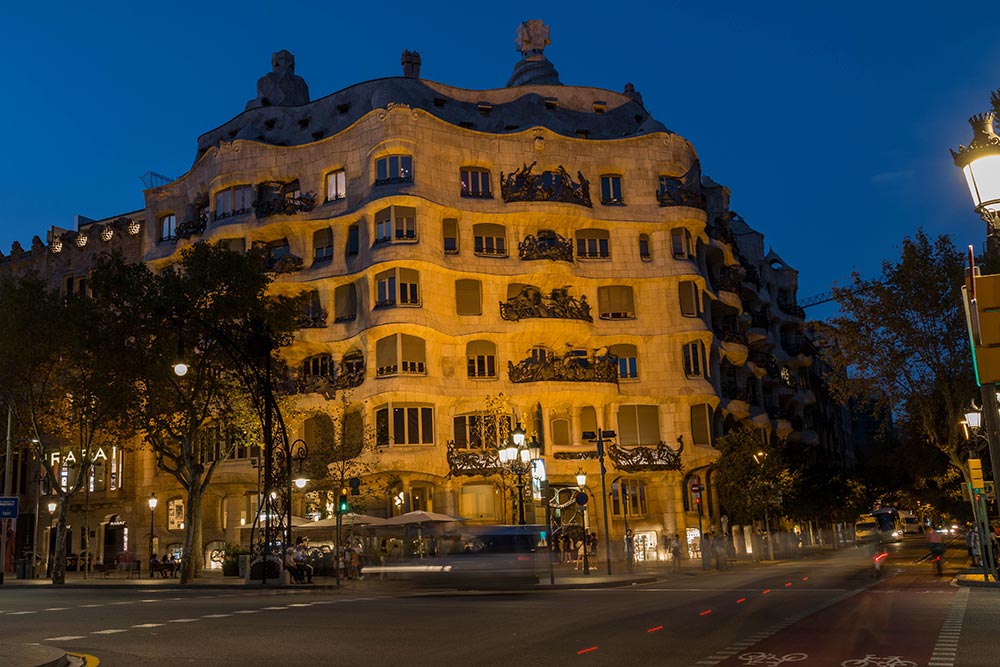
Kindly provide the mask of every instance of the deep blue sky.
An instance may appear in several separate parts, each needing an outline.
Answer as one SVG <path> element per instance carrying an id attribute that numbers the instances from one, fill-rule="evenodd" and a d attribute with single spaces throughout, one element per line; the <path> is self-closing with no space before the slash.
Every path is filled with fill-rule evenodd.
<path id="1" fill-rule="evenodd" d="M 883 258 L 897 258 L 900 240 L 921 226 L 932 234 L 951 233 L 957 244 L 982 246 L 983 225 L 972 211 L 961 173 L 952 166 L 947 149 L 972 138 L 965 118 L 988 107 L 990 91 L 1000 86 L 1000 41 L 997 11 L 951 2 L 780 3 L 770 8 L 747 2 L 609 2 L 529 3 L 436 2 L 314 3 L 237 2 L 57 3 L 18 2 L 0 12 L 0 53 L 5 70 L 0 106 L 3 145 L 0 166 L 0 247 L 6 252 L 14 239 L 25 245 L 53 225 L 72 227 L 74 213 L 101 218 L 142 207 L 141 175 L 150 170 L 181 176 L 192 164 L 198 135 L 237 115 L 255 94 L 255 80 L 269 70 L 272 51 L 291 50 L 314 99 L 361 81 L 399 74 L 402 49 L 420 51 L 423 78 L 472 89 L 502 87 L 519 57 L 514 48 L 515 29 L 522 20 L 541 18 L 550 26 L 552 43 L 546 52 L 565 83 L 620 90 L 633 81 L 653 116 L 694 144 L 707 175 L 732 188 L 732 205 L 800 275 L 800 299 L 844 283 L 853 269 L 874 277 Z M 819 307 L 808 312 L 813 318 L 830 312 Z"/>

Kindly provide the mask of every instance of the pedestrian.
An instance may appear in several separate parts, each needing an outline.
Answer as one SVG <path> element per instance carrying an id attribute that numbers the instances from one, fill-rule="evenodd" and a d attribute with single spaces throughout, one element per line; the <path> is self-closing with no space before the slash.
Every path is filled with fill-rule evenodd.
<path id="1" fill-rule="evenodd" d="M 631 529 L 626 529 L 624 540 L 625 546 L 625 554 L 626 568 L 629 573 L 633 572 L 634 567 L 635 547 L 634 534 Z"/>
<path id="2" fill-rule="evenodd" d="M 298 537 L 295 549 L 294 562 L 301 579 L 303 576 L 307 583 L 312 583 L 314 568 L 310 563 L 308 538 Z"/>
<path id="3" fill-rule="evenodd" d="M 971 541 L 971 548 L 972 566 L 975 567 L 979 566 L 981 559 L 981 546 L 978 533 L 974 528 L 971 533 L 972 536 Z"/>
<path id="4" fill-rule="evenodd" d="M 597 561 L 597 554 L 598 540 L 596 532 L 592 532 L 588 538 L 588 551 L 590 558 L 591 565 L 596 567 Z"/>
<path id="5" fill-rule="evenodd" d="M 972 544 L 974 531 L 971 524 L 966 523 L 966 532 L 965 539 L 968 555 L 974 566 L 975 565 L 975 561 L 973 557 L 973 546 Z"/>
<path id="6" fill-rule="evenodd" d="M 562 563 L 569 563 L 575 560 L 574 542 L 573 541 L 569 534 L 565 534 L 562 538 Z"/>
<path id="7" fill-rule="evenodd" d="M 717 570 L 722 571 L 726 569 L 727 565 L 727 545 L 724 535 L 717 535 L 714 541 L 714 546 L 717 563 Z"/>
<path id="8" fill-rule="evenodd" d="M 679 534 L 674 534 L 669 544 L 669 550 L 671 555 L 672 567 L 672 571 L 675 573 L 680 573 L 681 569 L 681 549 L 680 545 Z"/>
<path id="9" fill-rule="evenodd" d="M 562 563 L 562 541 L 561 537 L 557 536 L 552 536 L 552 556 L 555 563 Z"/>
<path id="10" fill-rule="evenodd" d="M 584 562 L 586 547 L 586 536 L 584 533 L 584 536 L 576 539 L 574 543 L 574 549 L 576 556 L 574 570 L 580 570 Z"/>

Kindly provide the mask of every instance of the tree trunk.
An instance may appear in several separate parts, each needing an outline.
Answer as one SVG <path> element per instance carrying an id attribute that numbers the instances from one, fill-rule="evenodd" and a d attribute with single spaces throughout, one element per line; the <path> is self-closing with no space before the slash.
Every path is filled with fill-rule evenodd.
<path id="1" fill-rule="evenodd" d="M 184 553 L 181 566 L 181 584 L 191 583 L 201 573 L 203 556 L 202 531 L 202 515 L 201 511 L 202 497 L 202 491 L 201 480 L 199 476 L 194 476 L 188 492 L 188 497 L 185 506 L 185 534 Z"/>
<path id="2" fill-rule="evenodd" d="M 51 583 L 59 585 L 65 584 L 66 564 L 66 518 L 69 504 L 65 497 L 60 504 L 56 528 L 56 537 L 53 552 L 49 558 L 51 566 Z"/>

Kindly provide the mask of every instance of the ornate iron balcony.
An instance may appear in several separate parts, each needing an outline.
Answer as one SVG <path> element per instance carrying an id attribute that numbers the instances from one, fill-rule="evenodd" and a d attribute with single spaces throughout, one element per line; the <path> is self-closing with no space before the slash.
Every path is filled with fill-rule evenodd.
<path id="1" fill-rule="evenodd" d="M 501 195 L 505 202 L 530 201 L 550 201 L 568 203 L 592 207 L 589 188 L 589 181 L 578 171 L 579 183 L 575 182 L 561 164 L 555 172 L 546 172 L 542 174 L 535 174 L 531 171 L 537 162 L 534 162 L 506 175 L 500 173 Z"/>
<path id="2" fill-rule="evenodd" d="M 576 319 L 589 322 L 593 321 L 590 311 L 590 306 L 584 294 L 578 299 L 568 295 L 568 290 L 564 288 L 554 289 L 549 296 L 545 296 L 536 288 L 532 286 L 526 286 L 520 293 L 504 302 L 500 302 L 500 314 L 503 319 L 509 321 L 517 321 L 530 318 L 551 318 Z"/>
<path id="3" fill-rule="evenodd" d="M 572 241 L 554 232 L 548 231 L 533 235 L 527 235 L 518 247 L 520 260 L 536 260 L 543 259 L 573 262 L 573 246 Z"/>
<path id="4" fill-rule="evenodd" d="M 508 361 L 508 372 L 509 380 L 514 383 L 549 381 L 605 382 L 618 383 L 618 358 L 610 353 L 585 355 L 576 350 L 572 350 L 562 355 L 550 355 L 543 357 L 529 357 L 516 364 Z"/>

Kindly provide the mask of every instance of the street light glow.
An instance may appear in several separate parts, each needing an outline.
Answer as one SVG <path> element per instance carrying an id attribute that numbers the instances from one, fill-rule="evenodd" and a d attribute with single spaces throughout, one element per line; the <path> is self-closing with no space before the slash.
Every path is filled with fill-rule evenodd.
<path id="1" fill-rule="evenodd" d="M 173 365 L 173 370 L 176 376 L 182 377 L 186 375 L 189 369 L 188 365 L 182 362 L 178 362 Z"/>

